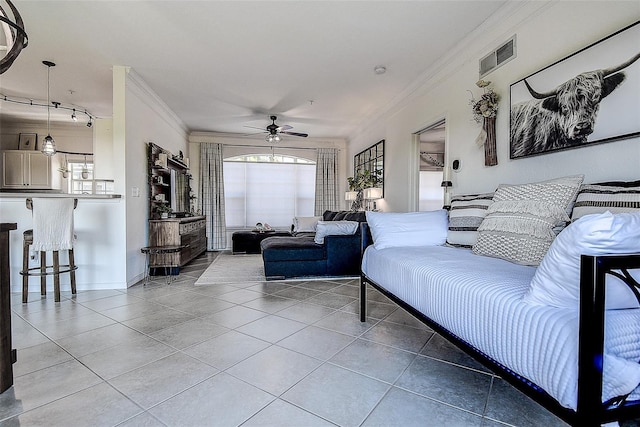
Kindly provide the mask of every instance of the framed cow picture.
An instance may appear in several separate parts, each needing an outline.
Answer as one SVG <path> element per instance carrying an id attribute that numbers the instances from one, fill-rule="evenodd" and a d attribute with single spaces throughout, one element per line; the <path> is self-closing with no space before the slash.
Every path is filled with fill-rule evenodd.
<path id="1" fill-rule="evenodd" d="M 629 26 L 549 66 L 510 85 L 510 158 L 514 159 L 600 143 L 640 136 L 640 52 L 640 21 Z"/>

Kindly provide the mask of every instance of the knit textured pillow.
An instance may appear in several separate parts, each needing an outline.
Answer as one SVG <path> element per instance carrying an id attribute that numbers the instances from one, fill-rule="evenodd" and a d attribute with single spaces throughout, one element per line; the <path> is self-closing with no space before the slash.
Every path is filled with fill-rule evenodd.
<path id="1" fill-rule="evenodd" d="M 472 250 L 475 254 L 500 258 L 523 265 L 539 265 L 555 237 L 570 220 L 569 214 L 572 209 L 583 175 L 556 179 L 544 182 L 512 186 L 500 186 L 494 195 L 492 204 L 489 208 L 486 216 L 478 229 L 478 239 Z"/>
<path id="2" fill-rule="evenodd" d="M 478 228 L 487 214 L 487 210 L 493 201 L 493 193 L 486 193 L 482 194 L 453 196 L 451 202 L 451 207 L 449 211 L 449 223 L 447 237 L 447 244 L 460 247 L 471 247 L 476 243 L 478 235 Z"/>

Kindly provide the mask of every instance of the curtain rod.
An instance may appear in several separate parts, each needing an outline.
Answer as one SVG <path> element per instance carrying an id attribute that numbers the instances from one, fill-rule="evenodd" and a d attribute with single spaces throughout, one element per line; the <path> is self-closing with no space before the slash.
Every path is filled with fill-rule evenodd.
<path id="1" fill-rule="evenodd" d="M 246 145 L 238 144 L 233 144 L 219 143 L 224 146 L 235 147 L 245 147 L 256 148 L 273 149 L 280 148 L 284 149 L 303 150 L 318 150 L 318 148 L 299 147 L 279 146 Z M 337 148 L 335 148 L 339 151 L 341 150 Z M 330 147 L 328 148 L 332 148 L 334 147 Z"/>

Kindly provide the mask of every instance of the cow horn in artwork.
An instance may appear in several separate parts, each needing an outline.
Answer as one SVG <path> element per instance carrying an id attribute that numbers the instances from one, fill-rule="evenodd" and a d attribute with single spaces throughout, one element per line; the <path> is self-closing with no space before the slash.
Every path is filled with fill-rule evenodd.
<path id="1" fill-rule="evenodd" d="M 613 74 L 627 67 L 639 59 L 640 59 L 640 51 L 639 53 L 630 58 L 629 60 L 615 67 L 608 68 L 602 70 L 603 74 L 603 77 Z"/>
<path id="2" fill-rule="evenodd" d="M 543 99 L 556 95 L 556 91 L 555 90 L 547 93 L 540 93 L 536 91 L 532 88 L 531 87 L 525 79 L 524 82 L 528 90 L 533 97 L 537 99 Z"/>

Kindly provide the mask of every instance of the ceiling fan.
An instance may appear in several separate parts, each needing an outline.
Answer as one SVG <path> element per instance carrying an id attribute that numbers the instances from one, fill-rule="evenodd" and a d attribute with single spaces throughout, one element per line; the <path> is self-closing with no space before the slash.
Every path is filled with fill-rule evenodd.
<path id="1" fill-rule="evenodd" d="M 268 125 L 266 129 L 267 136 L 266 136 L 265 140 L 270 143 L 280 142 L 281 140 L 280 134 L 283 134 L 300 137 L 306 137 L 309 135 L 305 133 L 292 132 L 288 131 L 293 128 L 288 125 L 283 125 L 281 126 L 276 124 L 277 116 L 273 115 L 269 117 L 272 121 L 272 124 Z"/>

